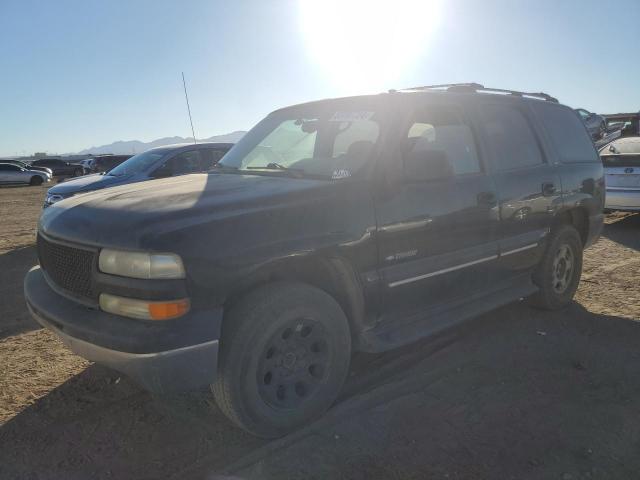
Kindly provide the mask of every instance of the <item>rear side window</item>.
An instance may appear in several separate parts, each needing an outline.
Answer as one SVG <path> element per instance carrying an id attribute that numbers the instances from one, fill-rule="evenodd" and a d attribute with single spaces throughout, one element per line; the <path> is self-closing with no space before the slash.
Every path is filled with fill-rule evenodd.
<path id="1" fill-rule="evenodd" d="M 572 110 L 556 106 L 544 104 L 537 104 L 532 106 L 542 123 L 561 162 L 565 163 L 598 162 L 599 159 L 591 140 L 580 118 Z"/>
<path id="2" fill-rule="evenodd" d="M 424 110 L 416 114 L 406 135 L 406 141 L 405 155 L 436 152 L 448 163 L 454 175 L 461 175 L 479 173 L 481 169 L 473 134 L 469 126 L 465 124 L 455 108 L 438 107 Z"/>
<path id="3" fill-rule="evenodd" d="M 196 150 L 192 150 L 181 153 L 169 160 L 167 163 L 170 168 L 173 175 L 179 175 L 203 171 L 202 165 L 202 161 L 200 156 L 200 152 Z"/>
<path id="4" fill-rule="evenodd" d="M 506 105 L 487 105 L 483 107 L 484 129 L 488 140 L 495 154 L 494 163 L 497 170 L 508 170 L 528 167 L 543 164 L 543 157 L 534 133 L 524 115 L 519 109 Z"/>

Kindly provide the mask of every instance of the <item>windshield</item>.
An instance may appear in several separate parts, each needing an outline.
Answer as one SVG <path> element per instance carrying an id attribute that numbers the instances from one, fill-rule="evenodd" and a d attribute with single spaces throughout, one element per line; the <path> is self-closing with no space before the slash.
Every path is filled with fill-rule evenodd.
<path id="1" fill-rule="evenodd" d="M 363 169 L 370 158 L 380 135 L 380 124 L 374 111 L 334 110 L 330 111 L 307 112 L 300 114 L 291 111 L 279 112 L 269 116 L 250 131 L 220 162 L 221 166 L 241 171 L 262 172 L 290 172 L 300 176 L 328 179 L 338 179 L 351 177 Z"/>
<path id="2" fill-rule="evenodd" d="M 106 175 L 113 176 L 121 176 L 139 173 L 145 171 L 157 161 L 166 155 L 166 151 L 156 151 L 150 150 L 134 156 L 119 165 L 106 173 Z"/>

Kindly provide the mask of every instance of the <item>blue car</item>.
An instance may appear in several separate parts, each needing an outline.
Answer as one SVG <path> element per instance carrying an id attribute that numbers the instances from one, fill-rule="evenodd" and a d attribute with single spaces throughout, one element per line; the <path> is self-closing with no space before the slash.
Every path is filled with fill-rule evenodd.
<path id="1" fill-rule="evenodd" d="M 201 143 L 199 144 L 183 144 L 158 147 L 134 156 L 107 172 L 84 176 L 56 185 L 48 190 L 44 205 L 45 208 L 61 200 L 75 195 L 109 187 L 144 181 L 154 179 L 207 171 L 213 167 L 234 145 L 230 143 Z"/>

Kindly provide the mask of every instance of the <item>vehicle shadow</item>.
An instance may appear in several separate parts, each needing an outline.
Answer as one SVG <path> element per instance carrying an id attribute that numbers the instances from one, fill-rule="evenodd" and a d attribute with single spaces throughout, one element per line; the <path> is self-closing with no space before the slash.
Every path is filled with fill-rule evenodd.
<path id="1" fill-rule="evenodd" d="M 93 365 L 34 403 L 0 428 L 0 478 L 215 478 L 216 473 L 246 478 L 463 478 L 561 478 L 564 472 L 581 479 L 586 471 L 595 478 L 607 474 L 612 478 L 632 478 L 640 467 L 636 434 L 640 432 L 639 371 L 640 323 L 618 317 L 594 314 L 576 303 L 560 312 L 544 312 L 516 303 L 424 341 L 380 355 L 357 354 L 342 397 L 326 415 L 312 425 L 281 439 L 265 442 L 235 428 L 216 408 L 208 391 L 155 398 L 115 372 Z"/>
<path id="2" fill-rule="evenodd" d="M 605 225 L 602 235 L 611 240 L 633 249 L 640 250 L 640 215 L 636 214 L 630 214 L 617 219 L 613 216 L 613 221 Z"/>
<path id="3" fill-rule="evenodd" d="M 23 295 L 23 280 L 28 270 L 38 263 L 35 245 L 16 249 L 0 254 L 0 338 L 40 328 L 28 312 Z"/>

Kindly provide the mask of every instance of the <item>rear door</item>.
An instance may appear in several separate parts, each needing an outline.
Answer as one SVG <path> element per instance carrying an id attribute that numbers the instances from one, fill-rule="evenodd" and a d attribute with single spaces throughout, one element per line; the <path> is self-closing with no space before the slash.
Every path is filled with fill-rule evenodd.
<path id="1" fill-rule="evenodd" d="M 511 102 L 486 99 L 480 104 L 477 116 L 486 146 L 490 153 L 491 165 L 498 192 L 500 225 L 500 258 L 497 265 L 496 280 L 508 283 L 510 278 L 520 275 L 537 264 L 541 257 L 543 240 L 550 230 L 555 212 L 562 207 L 561 187 L 559 174 L 544 153 L 541 133 L 536 128 L 532 113 L 525 102 Z"/>
<path id="2" fill-rule="evenodd" d="M 2 164 L 0 167 L 0 182 L 5 183 L 28 183 L 31 175 L 27 172 L 23 172 L 21 167 L 11 164 Z"/>
<path id="3" fill-rule="evenodd" d="M 381 304 L 381 313 L 397 318 L 397 313 L 411 314 L 430 307 L 465 297 L 488 287 L 490 264 L 497 259 L 497 227 L 496 194 L 494 185 L 482 162 L 474 131 L 464 110 L 455 103 L 417 103 L 401 133 L 399 152 L 395 161 L 404 174 L 403 182 L 390 195 L 377 199 L 379 262 L 384 288 L 384 300 Z"/>
<path id="4" fill-rule="evenodd" d="M 6 184 L 11 182 L 10 178 L 11 176 L 10 169 L 8 164 L 0 164 L 0 183 Z"/>

